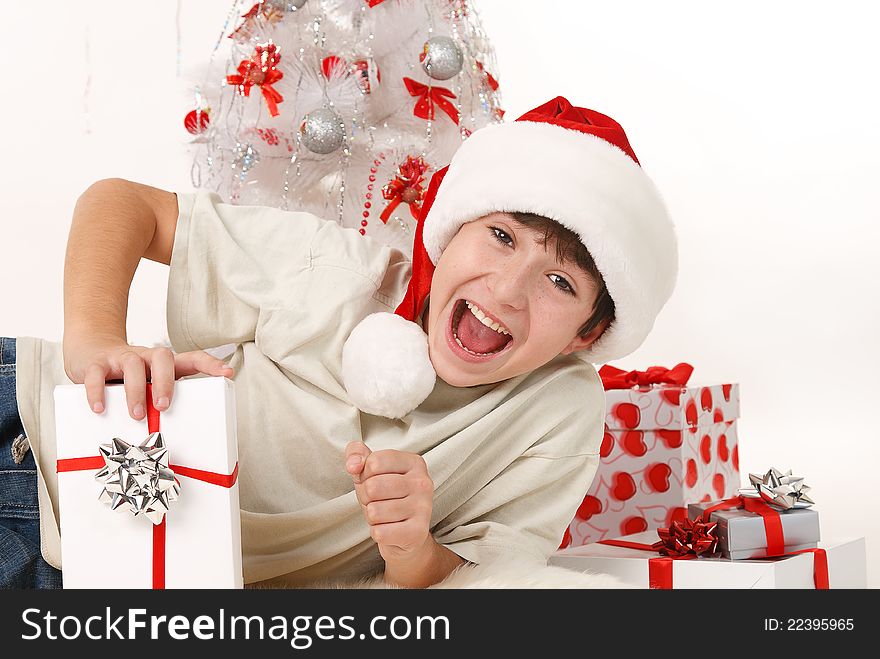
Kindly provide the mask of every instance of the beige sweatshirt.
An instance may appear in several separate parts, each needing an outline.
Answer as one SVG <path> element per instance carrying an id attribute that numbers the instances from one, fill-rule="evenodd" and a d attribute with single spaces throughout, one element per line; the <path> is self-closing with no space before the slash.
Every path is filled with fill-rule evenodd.
<path id="1" fill-rule="evenodd" d="M 438 378 L 432 394 L 415 410 L 398 421 L 362 413 L 349 402 L 340 375 L 342 346 L 354 326 L 369 313 L 394 310 L 404 296 L 412 265 L 404 254 L 312 214 L 224 204 L 215 193 L 179 193 L 179 217 L 170 266 L 167 300 L 168 332 L 175 352 L 237 344 L 233 357 L 240 467 L 240 494 L 244 582 L 266 581 L 275 585 L 302 585 L 318 579 L 367 576 L 384 568 L 344 466 L 343 449 L 350 440 L 363 440 L 372 450 L 395 449 L 422 454 L 436 487 L 431 527 L 435 540 L 469 561 L 482 562 L 514 551 L 543 561 L 557 548 L 597 469 L 604 414 L 604 391 L 595 369 L 573 355 L 560 356 L 533 372 L 490 385 L 458 388 Z M 19 411 L 37 461 L 43 557 L 52 565 L 61 567 L 57 492 L 53 387 L 71 383 L 63 369 L 61 344 L 30 337 L 17 338 L 17 383 Z"/>

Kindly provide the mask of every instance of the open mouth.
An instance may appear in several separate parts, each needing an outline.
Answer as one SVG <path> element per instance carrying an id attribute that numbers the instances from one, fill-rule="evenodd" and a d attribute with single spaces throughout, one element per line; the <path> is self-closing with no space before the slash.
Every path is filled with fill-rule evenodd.
<path id="1" fill-rule="evenodd" d="M 509 349 L 514 342 L 513 337 L 507 329 L 490 320 L 476 305 L 464 299 L 458 299 L 452 314 L 447 333 L 447 337 L 450 349 L 463 359 L 467 361 L 486 361 L 492 359 Z"/>

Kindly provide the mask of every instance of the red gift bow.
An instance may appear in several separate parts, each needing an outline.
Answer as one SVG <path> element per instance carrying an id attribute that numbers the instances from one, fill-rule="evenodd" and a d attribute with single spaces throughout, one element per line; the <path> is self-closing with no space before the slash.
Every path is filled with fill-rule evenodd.
<path id="1" fill-rule="evenodd" d="M 383 198 L 391 202 L 379 216 L 386 225 L 391 214 L 400 203 L 404 202 L 408 204 L 411 215 L 418 221 L 422 202 L 425 192 L 423 187 L 424 175 L 428 167 L 421 156 L 417 157 L 407 156 L 406 161 L 399 165 L 396 177 L 382 188 Z"/>
<path id="2" fill-rule="evenodd" d="M 674 521 L 670 527 L 657 529 L 660 540 L 652 545 L 654 549 L 667 556 L 676 557 L 692 554 L 699 556 L 703 554 L 713 554 L 717 552 L 718 539 L 715 534 L 717 523 L 705 521 L 703 519 L 693 520 L 686 518 L 681 521 Z"/>
<path id="3" fill-rule="evenodd" d="M 425 85 L 405 76 L 403 80 L 411 96 L 420 96 L 414 107 L 413 114 L 419 118 L 434 120 L 435 116 L 435 104 L 439 106 L 455 123 L 459 124 L 459 114 L 456 108 L 447 98 L 457 98 L 450 90 L 441 87 Z"/>
<path id="4" fill-rule="evenodd" d="M 693 371 L 693 366 L 686 363 L 681 363 L 671 369 L 659 366 L 653 366 L 644 371 L 633 370 L 628 372 L 609 365 L 601 366 L 599 373 L 605 389 L 626 389 L 638 386 L 648 386 L 658 384 L 669 384 L 682 386 L 686 385 Z"/>
<path id="5" fill-rule="evenodd" d="M 153 525 L 152 542 L 152 589 L 165 589 L 165 553 L 166 517 L 157 525 Z M 237 461 L 232 473 L 228 475 L 196 469 L 180 465 L 168 464 L 177 476 L 183 476 L 215 485 L 230 488 L 237 482 L 238 465 Z M 61 459 L 57 460 L 56 473 L 85 470 L 100 469 L 104 466 L 104 460 L 101 455 L 95 456 Z M 156 410 L 152 402 L 152 384 L 147 382 L 146 389 L 148 433 L 159 432 L 160 428 L 160 412 Z"/>
<path id="6" fill-rule="evenodd" d="M 791 556 L 803 553 L 812 553 L 814 557 L 813 574 L 815 589 L 829 589 L 830 585 L 828 571 L 827 554 L 824 548 L 811 548 L 784 553 L 785 542 L 780 513 L 760 499 L 738 496 L 720 502 L 704 510 L 699 520 L 707 524 L 713 511 L 743 508 L 747 511 L 762 515 L 767 541 L 767 557 L 780 557 Z M 696 554 L 690 553 L 681 555 L 649 559 L 649 587 L 659 589 L 672 589 L 672 560 L 678 560 L 696 558 Z M 619 540 L 600 540 L 599 544 L 651 551 L 657 551 L 665 543 L 659 542 L 652 545 Z M 663 538 L 662 532 L 670 529 L 658 529 L 658 535 Z"/>
<path id="7" fill-rule="evenodd" d="M 238 74 L 227 75 L 227 84 L 238 86 L 238 93 L 249 98 L 250 89 L 254 84 L 260 87 L 270 113 L 273 117 L 279 114 L 277 104 L 283 101 L 282 95 L 273 88 L 272 84 L 283 78 L 283 73 L 276 68 L 281 59 L 276 44 L 270 42 L 265 45 L 257 45 L 255 53 L 250 59 L 241 61 L 238 67 Z"/>

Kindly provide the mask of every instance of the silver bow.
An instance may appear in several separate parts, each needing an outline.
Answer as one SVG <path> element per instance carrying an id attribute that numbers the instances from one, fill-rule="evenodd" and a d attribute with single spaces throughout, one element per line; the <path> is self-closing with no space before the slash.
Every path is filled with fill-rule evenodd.
<path id="1" fill-rule="evenodd" d="M 106 465 L 94 476 L 104 487 L 98 499 L 109 505 L 112 510 L 119 512 L 129 511 L 136 516 L 143 513 L 154 525 L 160 524 L 171 503 L 179 498 L 180 487 L 169 465 L 168 451 L 160 432 L 153 432 L 138 447 L 114 437 L 111 444 L 101 444 L 99 449 Z"/>
<path id="2" fill-rule="evenodd" d="M 805 494 L 812 488 L 804 484 L 804 478 L 799 476 L 793 476 L 791 470 L 784 474 L 775 468 L 771 468 L 767 473 L 762 476 L 758 474 L 749 474 L 749 480 L 753 487 L 740 489 L 739 494 L 746 497 L 761 498 L 768 503 L 784 510 L 808 507 L 816 503 Z"/>

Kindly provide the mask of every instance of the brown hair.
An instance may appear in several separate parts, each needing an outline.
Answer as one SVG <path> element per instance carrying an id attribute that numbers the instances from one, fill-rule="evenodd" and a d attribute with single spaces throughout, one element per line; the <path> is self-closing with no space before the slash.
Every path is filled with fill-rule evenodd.
<path id="1" fill-rule="evenodd" d="M 607 289 L 605 282 L 592 257 L 577 234 L 554 220 L 537 214 L 520 212 L 510 212 L 509 214 L 519 224 L 536 231 L 544 231 L 543 243 L 545 250 L 552 239 L 556 246 L 556 259 L 563 263 L 572 263 L 589 275 L 599 286 L 590 316 L 577 332 L 579 336 L 584 337 L 607 320 L 606 328 L 613 322 L 615 315 L 615 305 Z"/>

